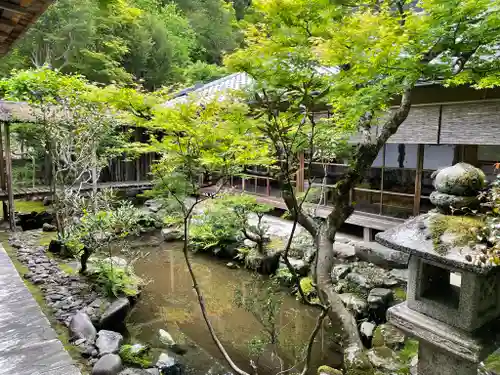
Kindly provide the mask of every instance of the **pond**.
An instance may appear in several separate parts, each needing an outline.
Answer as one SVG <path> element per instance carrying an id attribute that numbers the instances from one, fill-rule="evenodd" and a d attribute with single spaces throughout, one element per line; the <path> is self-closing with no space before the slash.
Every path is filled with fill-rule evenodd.
<path id="1" fill-rule="evenodd" d="M 189 374 L 220 374 L 227 373 L 226 365 L 212 339 L 204 322 L 184 259 L 182 251 L 182 243 L 164 243 L 158 235 L 147 235 L 131 245 L 143 255 L 134 264 L 134 271 L 148 282 L 129 319 L 129 328 L 132 340 L 151 343 L 154 347 L 158 342 L 158 330 L 163 329 L 169 332 L 177 342 L 187 348 L 187 352 L 181 360 L 187 367 Z M 265 351 L 258 358 L 251 355 L 249 344 L 253 338 L 263 336 L 263 326 L 253 314 L 235 305 L 235 294 L 239 291 L 244 294 L 248 284 L 256 281 L 247 269 L 229 269 L 224 261 L 208 254 L 192 253 L 191 257 L 195 274 L 202 291 L 211 321 L 221 341 L 232 358 L 242 368 L 250 372 L 250 359 L 254 360 L 259 368 L 259 374 L 276 374 L 280 368 L 278 360 Z M 303 349 L 315 324 L 319 310 L 304 305 L 283 290 L 284 297 L 277 322 L 279 333 L 279 354 L 287 369 L 303 358 Z M 334 342 L 335 330 L 326 319 L 315 343 L 312 374 L 319 365 L 338 366 L 341 361 L 341 354 Z M 302 365 L 298 364 L 297 370 L 301 371 Z"/>

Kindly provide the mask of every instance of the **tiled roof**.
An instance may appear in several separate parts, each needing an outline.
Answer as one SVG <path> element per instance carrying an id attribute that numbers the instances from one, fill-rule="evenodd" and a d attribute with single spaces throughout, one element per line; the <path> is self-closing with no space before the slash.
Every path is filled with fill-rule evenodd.
<path id="1" fill-rule="evenodd" d="M 172 106 L 177 104 L 186 102 L 190 96 L 201 102 L 205 102 L 219 95 L 223 96 L 226 93 L 232 90 L 240 90 L 245 88 L 252 84 L 253 80 L 247 73 L 235 73 L 216 80 L 197 88 L 196 86 L 182 91 L 174 98 L 165 103 L 166 106 Z"/>
<path id="2" fill-rule="evenodd" d="M 246 73 L 243 72 L 239 73 L 235 73 L 211 82 L 200 87 L 193 87 L 185 89 L 178 93 L 178 95 L 164 104 L 166 106 L 172 106 L 177 104 L 186 102 L 190 96 L 192 97 L 197 101 L 201 103 L 205 102 L 214 98 L 218 95 L 222 98 L 224 98 L 224 94 L 232 90 L 241 90 L 250 86 L 254 80 Z M 335 74 L 339 72 L 338 68 L 322 67 L 315 68 L 319 74 Z"/>

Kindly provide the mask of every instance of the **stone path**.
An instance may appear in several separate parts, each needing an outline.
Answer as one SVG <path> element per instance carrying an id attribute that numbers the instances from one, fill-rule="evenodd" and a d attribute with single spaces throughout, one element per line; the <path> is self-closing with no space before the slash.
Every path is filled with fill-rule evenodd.
<path id="1" fill-rule="evenodd" d="M 0 244 L 0 375 L 81 375 L 80 371 L 74 364 L 72 359 L 58 339 L 54 330 L 20 277 L 4 249 Z"/>

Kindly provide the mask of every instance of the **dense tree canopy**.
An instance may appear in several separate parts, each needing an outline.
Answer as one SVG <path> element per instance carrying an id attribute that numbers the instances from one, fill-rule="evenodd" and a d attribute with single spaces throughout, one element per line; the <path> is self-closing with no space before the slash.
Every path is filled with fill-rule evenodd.
<path id="1" fill-rule="evenodd" d="M 221 64 L 223 53 L 231 51 L 239 45 L 241 38 L 236 22 L 236 13 L 231 4 L 221 0 L 179 0 L 175 1 L 143 0 L 83 0 L 76 3 L 70 0 L 62 0 L 54 3 L 30 30 L 9 55 L 0 62 L 0 75 L 6 76 L 13 68 L 18 69 L 48 65 L 65 73 L 80 73 L 91 81 L 107 84 L 113 82 L 126 83 L 141 82 L 150 90 L 177 83 L 190 84 L 199 81 L 203 82 L 220 76 L 225 71 L 213 64 Z M 244 14 L 247 3 L 240 1 L 234 4 L 241 18 Z"/>

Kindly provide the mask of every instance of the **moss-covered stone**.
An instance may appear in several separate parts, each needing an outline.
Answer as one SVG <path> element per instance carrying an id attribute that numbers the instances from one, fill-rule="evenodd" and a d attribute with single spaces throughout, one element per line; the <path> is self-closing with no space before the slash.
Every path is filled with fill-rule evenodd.
<path id="1" fill-rule="evenodd" d="M 484 368 L 488 371 L 495 373 L 500 373 L 500 352 L 496 352 L 492 354 L 484 361 Z"/>
<path id="2" fill-rule="evenodd" d="M 397 350 L 402 348 L 405 342 L 405 335 L 400 330 L 396 328 L 392 325 L 388 323 L 380 325 L 375 329 L 374 334 L 372 340 L 372 347 L 387 347 L 391 349 Z"/>
<path id="3" fill-rule="evenodd" d="M 486 179 L 484 172 L 478 168 L 466 163 L 458 163 L 452 166 L 444 168 L 438 171 L 435 177 L 434 184 L 435 187 L 438 192 L 452 195 L 463 196 L 475 196 L 480 189 L 484 188 Z"/>
<path id="4" fill-rule="evenodd" d="M 137 344 L 131 345 L 127 344 L 120 347 L 119 354 L 123 362 L 129 365 L 143 368 L 147 368 L 152 366 L 152 357 L 150 354 L 150 349 L 147 345 Z"/>
<path id="5" fill-rule="evenodd" d="M 342 371 L 333 368 L 329 366 L 323 365 L 319 367 L 318 366 L 317 373 L 318 375 L 322 374 L 333 375 L 342 375 Z"/>
<path id="6" fill-rule="evenodd" d="M 394 297 L 397 302 L 402 302 L 406 300 L 407 296 L 406 291 L 405 289 L 401 287 L 396 287 L 398 288 L 394 288 L 393 291 Z"/>

